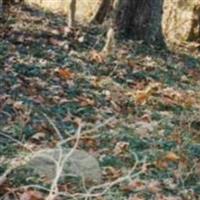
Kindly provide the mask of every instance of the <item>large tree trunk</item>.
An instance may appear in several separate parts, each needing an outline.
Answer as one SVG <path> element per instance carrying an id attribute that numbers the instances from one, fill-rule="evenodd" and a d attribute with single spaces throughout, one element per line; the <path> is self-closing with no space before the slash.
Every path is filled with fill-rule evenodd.
<path id="1" fill-rule="evenodd" d="M 177 50 L 180 52 L 181 49 L 186 49 L 190 51 L 199 52 L 200 50 L 200 0 L 134 0 L 121 0 L 120 8 L 116 16 L 115 23 L 117 32 L 125 34 L 133 39 L 139 40 L 143 40 L 149 43 L 153 43 L 166 44 L 172 51 Z M 109 12 L 105 13 L 106 7 L 101 8 L 97 16 L 101 16 L 101 19 L 103 19 L 102 15 L 109 16 Z"/>
<path id="2" fill-rule="evenodd" d="M 155 41 L 164 42 L 163 38 L 161 26 L 162 14 L 162 10 L 163 0 L 121 0 L 120 3 L 120 7 L 118 10 L 115 21 L 118 32 L 121 32 L 132 37 L 133 39 L 144 40 L 148 42 L 157 42 Z M 104 16 L 109 14 L 104 11 L 108 10 L 108 3 L 111 1 L 104 2 L 105 0 L 104 0 L 96 17 L 96 21 L 102 21 L 98 18 L 102 19 L 106 17 Z"/>
<path id="3" fill-rule="evenodd" d="M 159 41 L 163 40 L 161 28 L 162 10 L 163 0 L 123 0 L 120 11 L 118 14 L 116 21 L 119 30 L 122 30 L 132 36 L 136 39 L 143 40 L 150 42 L 155 41 Z"/>

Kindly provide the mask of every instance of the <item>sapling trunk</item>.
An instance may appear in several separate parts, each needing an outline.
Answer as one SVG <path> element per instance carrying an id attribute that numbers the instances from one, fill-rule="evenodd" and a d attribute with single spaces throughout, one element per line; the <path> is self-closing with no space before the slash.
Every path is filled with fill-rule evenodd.
<path id="1" fill-rule="evenodd" d="M 104 46 L 102 51 L 106 54 L 108 54 L 112 53 L 113 49 L 115 46 L 115 32 L 113 28 L 111 26 L 107 32 L 106 38 L 106 42 Z"/>
<path id="2" fill-rule="evenodd" d="M 115 48 L 115 28 L 116 30 L 115 24 L 116 16 L 118 11 L 119 5 L 120 0 L 114 0 L 112 4 L 112 11 L 110 17 L 110 28 L 108 30 L 106 37 L 106 41 L 102 51 L 106 54 L 108 54 L 112 53 L 114 48 Z"/>
<path id="3" fill-rule="evenodd" d="M 68 13 L 69 11 L 68 20 L 68 25 L 71 29 L 72 28 L 75 26 L 75 21 L 76 7 L 76 0 L 70 0 L 69 5 L 69 9 Z"/>

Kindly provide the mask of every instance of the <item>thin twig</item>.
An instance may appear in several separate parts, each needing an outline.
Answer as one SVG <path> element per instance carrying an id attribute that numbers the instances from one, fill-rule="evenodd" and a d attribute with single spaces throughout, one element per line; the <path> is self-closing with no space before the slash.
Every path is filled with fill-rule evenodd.
<path id="1" fill-rule="evenodd" d="M 60 140 L 62 141 L 63 139 L 63 137 L 59 130 L 56 126 L 55 124 L 50 117 L 48 117 L 44 112 L 43 114 L 48 121 L 51 126 L 52 126 L 55 131 L 55 132 Z"/>
<path id="2" fill-rule="evenodd" d="M 69 158 L 74 152 L 77 148 L 79 143 L 81 133 L 82 125 L 80 122 L 78 129 L 77 130 L 76 137 L 76 141 L 73 147 L 66 156 L 63 156 L 63 150 L 60 145 L 59 152 L 59 158 L 57 164 L 56 175 L 52 183 L 50 191 L 48 196 L 47 196 L 46 200 L 54 200 L 55 197 L 58 196 L 59 191 L 58 190 L 58 183 L 63 171 L 64 166 L 67 161 Z"/>
<path id="3" fill-rule="evenodd" d="M 8 135 L 13 133 L 8 133 L 4 131 L 0 130 L 0 136 L 2 136 L 17 144 L 27 150 L 31 152 L 32 153 L 33 153 L 32 149 L 26 146 L 25 145 L 25 144 L 20 141 L 21 140 L 16 139 L 11 136 Z"/>
<path id="4" fill-rule="evenodd" d="M 102 123 L 101 124 L 97 124 L 95 127 L 88 130 L 83 131 L 82 130 L 81 137 L 87 134 L 88 134 L 92 133 L 105 126 L 111 122 L 117 117 L 113 116 L 109 118 Z M 76 135 L 74 136 L 73 136 L 64 140 L 63 140 L 57 145 L 60 146 L 61 146 L 67 143 L 68 142 L 73 140 L 76 139 Z"/>

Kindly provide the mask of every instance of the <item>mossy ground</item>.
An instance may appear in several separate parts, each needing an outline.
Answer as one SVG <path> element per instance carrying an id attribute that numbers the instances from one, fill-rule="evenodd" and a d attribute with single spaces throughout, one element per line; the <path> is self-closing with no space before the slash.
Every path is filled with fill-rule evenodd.
<path id="1" fill-rule="evenodd" d="M 51 14 L 40 15 L 38 11 L 24 9 L 20 10 L 13 8 L 5 23 L 0 25 L 0 128 L 3 132 L 10 133 L 6 136 L 14 138 L 31 148 L 35 151 L 47 147 L 55 147 L 58 142 L 55 131 L 45 116 L 46 115 L 52 120 L 65 139 L 76 132 L 77 126 L 76 119 L 80 118 L 84 123 L 83 132 L 102 124 L 108 119 L 112 119 L 109 123 L 102 127 L 84 135 L 80 141 L 79 148 L 94 154 L 99 161 L 104 175 L 104 181 L 114 180 L 126 174 L 135 163 L 137 158 L 139 163 L 134 172 L 144 171 L 129 183 L 124 182 L 114 187 L 99 199 L 113 200 L 126 199 L 175 199 L 200 199 L 200 173 L 199 169 L 200 147 L 200 61 L 195 58 L 171 53 L 165 49 L 147 45 L 141 42 L 125 41 L 119 41 L 114 54 L 103 58 L 93 50 L 99 51 L 104 43 L 105 31 L 98 27 L 78 27 L 76 31 L 65 34 L 62 29 L 66 24 L 65 18 Z M 11 160 L 22 156 L 25 150 L 18 144 L 0 135 L 0 170 L 1 174 L 8 167 Z M 48 184 L 22 171 L 19 174 L 17 170 L 10 175 L 6 184 L 0 188 L 0 197 L 12 190 L 16 191 L 20 186 L 32 183 Z M 65 185 L 73 192 L 80 191 L 71 182 L 59 184 L 62 191 Z M 33 137 L 41 132 L 45 134 L 39 139 Z M 144 164 L 140 163 L 146 157 L 145 170 Z M 73 141 L 67 146 L 73 146 Z M 20 195 L 20 190 L 15 194 Z"/>

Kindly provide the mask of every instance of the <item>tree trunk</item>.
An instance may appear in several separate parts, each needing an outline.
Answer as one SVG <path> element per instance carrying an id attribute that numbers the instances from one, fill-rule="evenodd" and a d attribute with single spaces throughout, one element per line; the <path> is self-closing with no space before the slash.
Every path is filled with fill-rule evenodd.
<path id="1" fill-rule="evenodd" d="M 75 21 L 76 7 L 76 0 L 70 0 L 69 4 L 69 8 L 68 21 L 68 25 L 71 29 L 72 28 L 75 26 Z"/>
<path id="2" fill-rule="evenodd" d="M 118 0 L 113 0 L 112 2 L 111 9 L 109 15 L 109 24 L 108 22 L 109 28 L 107 32 L 106 42 L 102 51 L 103 52 L 108 55 L 112 53 L 113 53 L 113 51 L 115 47 L 115 41 L 116 29 L 116 25 L 115 21 L 118 11 L 120 7 L 120 2 L 122 1 Z"/>
<path id="3" fill-rule="evenodd" d="M 117 16 L 116 22 L 119 30 L 123 30 L 123 32 L 139 40 L 144 40 L 148 42 L 158 42 L 163 41 L 162 31 L 161 27 L 162 15 L 162 10 L 163 0 L 124 0 L 121 6 L 121 8 Z"/>
<path id="4" fill-rule="evenodd" d="M 111 9 L 112 0 L 102 0 L 98 10 L 94 15 L 91 20 L 92 23 L 96 23 L 100 24 L 103 23 L 104 20 L 106 16 L 109 12 Z"/>
<path id="5" fill-rule="evenodd" d="M 148 42 L 164 42 L 163 38 L 161 26 L 162 12 L 163 0 L 120 0 L 120 7 L 116 15 L 115 22 L 118 32 L 125 34 L 127 35 L 125 36 L 131 36 L 131 38 L 140 40 L 144 40 Z M 108 3 L 110 3 L 110 1 L 109 1 L 104 0 L 107 2 L 102 1 L 102 5 L 97 13 L 96 18 L 95 20 L 98 22 L 105 18 L 105 16 L 109 13 L 105 12 L 108 11 Z"/>
<path id="6" fill-rule="evenodd" d="M 2 0 L 2 5 L 5 6 L 10 6 L 11 4 L 15 2 L 15 0 Z"/>
<path id="7" fill-rule="evenodd" d="M 5 13 L 3 12 L 9 12 L 9 9 L 12 4 L 17 3 L 23 3 L 23 0 L 0 0 L 0 5 L 1 3 L 0 8 L 1 6 L 1 12 Z"/>

